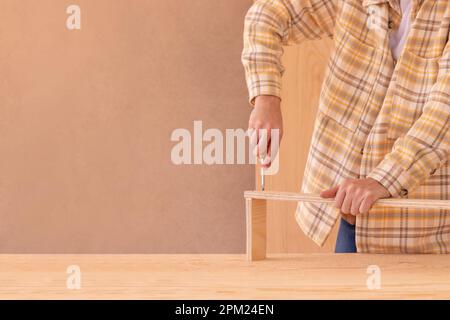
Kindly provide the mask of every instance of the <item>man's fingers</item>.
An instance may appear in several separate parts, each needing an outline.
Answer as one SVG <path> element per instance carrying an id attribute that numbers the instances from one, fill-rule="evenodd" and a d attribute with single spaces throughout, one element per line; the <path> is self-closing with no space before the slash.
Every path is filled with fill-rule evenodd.
<path id="1" fill-rule="evenodd" d="M 270 130 L 262 128 L 251 128 L 249 129 L 250 141 L 250 147 L 251 145 L 253 155 L 258 158 L 263 159 L 267 156 L 268 152 L 268 147 L 270 143 L 270 137 L 268 133 Z"/>
<path id="2" fill-rule="evenodd" d="M 263 167 L 267 168 L 271 166 L 272 162 L 277 156 L 279 150 L 281 139 L 280 129 L 270 129 L 268 133 L 268 142 L 266 158 L 264 159 L 264 163 Z"/>
<path id="3" fill-rule="evenodd" d="M 346 193 L 344 200 L 343 200 L 341 208 L 340 208 L 342 212 L 346 214 L 350 214 L 351 212 L 351 207 L 353 199 L 353 195 L 349 193 Z"/>
<path id="4" fill-rule="evenodd" d="M 334 198 L 339 189 L 339 185 L 336 186 L 330 189 L 325 190 L 320 193 L 320 196 L 323 198 Z"/>
<path id="5" fill-rule="evenodd" d="M 258 132 L 258 152 L 257 156 L 262 159 L 264 159 L 265 158 L 267 154 L 267 150 L 269 142 L 268 135 L 268 130 L 266 129 L 259 129 Z"/>
<path id="6" fill-rule="evenodd" d="M 258 130 L 253 128 L 249 128 L 248 130 L 249 138 L 250 136 L 249 143 L 250 141 L 250 146 L 252 149 L 252 151 L 254 151 L 258 143 Z M 254 155 L 256 156 L 255 152 Z"/>
<path id="7" fill-rule="evenodd" d="M 252 153 L 255 158 L 258 157 L 258 151 L 259 145 L 258 147 L 259 133 L 259 129 L 255 128 L 250 128 L 249 130 L 250 140 L 249 138 L 250 146 L 251 150 L 252 148 Z"/>
<path id="8" fill-rule="evenodd" d="M 362 203 L 363 198 L 357 194 L 353 197 L 350 211 L 352 215 L 356 215 L 360 213 L 359 208 L 360 210 L 361 201 Z"/>
<path id="9" fill-rule="evenodd" d="M 268 169 L 270 166 L 272 161 L 271 152 L 271 141 L 269 141 L 267 149 L 267 153 L 265 157 L 263 158 L 262 159 L 261 164 L 263 168 Z"/>
<path id="10" fill-rule="evenodd" d="M 375 201 L 373 197 L 369 196 L 366 196 L 362 201 L 359 209 L 360 213 L 368 213 L 371 208 L 373 205 Z"/>
<path id="11" fill-rule="evenodd" d="M 268 140 L 269 138 L 268 155 L 273 159 L 277 156 L 279 149 L 281 140 L 280 130 L 278 129 L 271 129 L 269 133 Z"/>
<path id="12" fill-rule="evenodd" d="M 343 202 L 345 198 L 345 189 L 340 186 L 336 195 L 335 200 L 335 206 L 336 208 L 341 209 Z"/>
<path id="13" fill-rule="evenodd" d="M 270 168 L 272 161 L 278 154 L 281 137 L 280 129 L 267 129 L 262 127 L 261 128 L 262 124 L 258 123 L 248 127 L 247 135 L 249 136 L 250 148 L 254 157 L 261 159 L 260 163 L 263 168 Z"/>

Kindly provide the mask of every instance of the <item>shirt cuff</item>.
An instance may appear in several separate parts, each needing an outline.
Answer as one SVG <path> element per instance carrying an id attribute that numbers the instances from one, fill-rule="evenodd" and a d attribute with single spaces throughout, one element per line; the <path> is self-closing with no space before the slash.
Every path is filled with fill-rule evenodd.
<path id="1" fill-rule="evenodd" d="M 368 178 L 371 178 L 376 180 L 388 190 L 392 197 L 405 197 L 408 193 L 408 189 L 412 186 L 416 184 L 416 179 L 405 169 L 401 165 L 389 158 L 384 158 L 376 168 L 367 175 Z"/>
<path id="2" fill-rule="evenodd" d="M 265 95 L 275 96 L 281 99 L 281 86 L 280 86 L 278 81 L 274 80 L 265 80 L 263 81 L 267 83 L 265 84 L 261 84 L 262 80 L 257 80 L 259 81 L 253 81 L 248 84 L 248 88 L 249 100 L 250 104 L 254 105 L 256 97 L 260 96 Z M 270 84 L 266 84 L 270 82 L 272 83 Z"/>

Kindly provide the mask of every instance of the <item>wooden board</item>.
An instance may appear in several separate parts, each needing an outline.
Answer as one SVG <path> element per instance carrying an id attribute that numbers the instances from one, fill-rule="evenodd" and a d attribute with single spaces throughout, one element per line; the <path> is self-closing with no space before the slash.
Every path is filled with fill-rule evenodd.
<path id="1" fill-rule="evenodd" d="M 147 299 L 308 299 L 312 298 L 325 299 L 437 299 L 450 298 L 450 255 L 399 255 L 323 254 L 271 255 L 266 260 L 252 263 L 246 261 L 245 255 L 223 255 L 219 254 L 203 255 L 175 255 L 161 254 L 159 255 L 0 255 L 0 299 L 7 299 Z M 69 290 L 66 285 L 68 275 L 66 271 L 69 265 L 78 265 L 81 272 L 81 290 Z M 369 277 L 367 270 L 370 265 L 378 266 L 381 272 L 381 289 L 369 289 L 366 284 Z"/>
<path id="2" fill-rule="evenodd" d="M 325 199 L 316 194 L 309 194 L 288 192 L 264 191 L 266 192 L 258 191 L 247 191 L 243 193 L 246 199 L 264 200 L 305 202 L 316 203 L 321 203 L 331 205 L 335 203 L 334 199 Z M 374 203 L 373 207 L 386 207 L 405 208 L 428 209 L 435 209 L 450 210 L 450 200 L 426 199 L 402 198 L 390 198 L 386 199 L 379 199 Z"/>
<path id="3" fill-rule="evenodd" d="M 246 246 L 247 260 L 250 261 L 262 260 L 266 258 L 267 242 L 267 205 L 266 200 L 254 199 L 246 199 Z"/>
<path id="4" fill-rule="evenodd" d="M 298 46 L 286 47 L 283 58 L 283 63 L 286 69 L 283 77 L 282 108 L 284 127 L 284 136 L 281 143 L 280 156 L 280 169 L 277 175 L 266 177 L 266 191 L 280 191 L 299 192 L 311 139 L 313 126 L 316 114 L 325 68 L 333 45 L 330 39 L 316 41 L 308 41 Z M 318 247 L 314 242 L 305 236 L 296 223 L 295 218 L 296 203 L 280 202 L 269 202 L 267 206 L 267 218 L 268 228 L 267 251 L 274 253 L 298 253 L 333 252 L 337 228 L 333 232 L 323 248 Z M 257 188 L 260 183 L 258 168 L 255 175 Z"/>
<path id="5" fill-rule="evenodd" d="M 295 193 L 291 192 L 261 191 L 246 191 L 244 195 L 246 202 L 246 227 L 247 261 L 255 261 L 264 260 L 267 252 L 267 231 L 270 225 L 267 225 L 267 202 L 278 201 L 324 203 L 330 205 L 334 204 L 334 199 L 325 199 L 316 194 Z M 374 203 L 374 207 L 381 206 L 404 208 L 447 209 L 450 209 L 450 200 L 390 198 L 388 199 L 379 199 Z M 276 212 L 271 213 L 277 218 L 276 217 Z"/>

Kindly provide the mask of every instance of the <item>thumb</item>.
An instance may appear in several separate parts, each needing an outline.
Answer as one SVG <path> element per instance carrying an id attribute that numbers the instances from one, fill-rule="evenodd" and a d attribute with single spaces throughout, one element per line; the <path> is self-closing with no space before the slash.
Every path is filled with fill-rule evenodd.
<path id="1" fill-rule="evenodd" d="M 339 189 L 339 185 L 336 186 L 330 189 L 322 191 L 320 194 L 321 197 L 324 198 L 334 198 Z"/>

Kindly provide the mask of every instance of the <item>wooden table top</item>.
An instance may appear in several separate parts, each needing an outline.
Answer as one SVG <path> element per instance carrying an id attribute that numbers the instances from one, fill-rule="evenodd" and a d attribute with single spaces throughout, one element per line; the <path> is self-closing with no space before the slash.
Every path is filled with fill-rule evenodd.
<path id="1" fill-rule="evenodd" d="M 0 299 L 368 299 L 415 299 L 419 298 L 436 299 L 450 298 L 450 255 L 407 255 L 319 254 L 270 255 L 267 260 L 255 262 L 246 262 L 245 255 L 235 254 L 162 254 L 140 255 L 0 255 Z M 68 289 L 67 284 L 68 277 L 67 268 L 72 265 L 78 266 L 80 270 L 80 289 Z M 377 265 L 381 273 L 380 279 L 381 289 L 368 288 L 367 281 L 370 276 L 367 272 L 369 265 Z"/>

